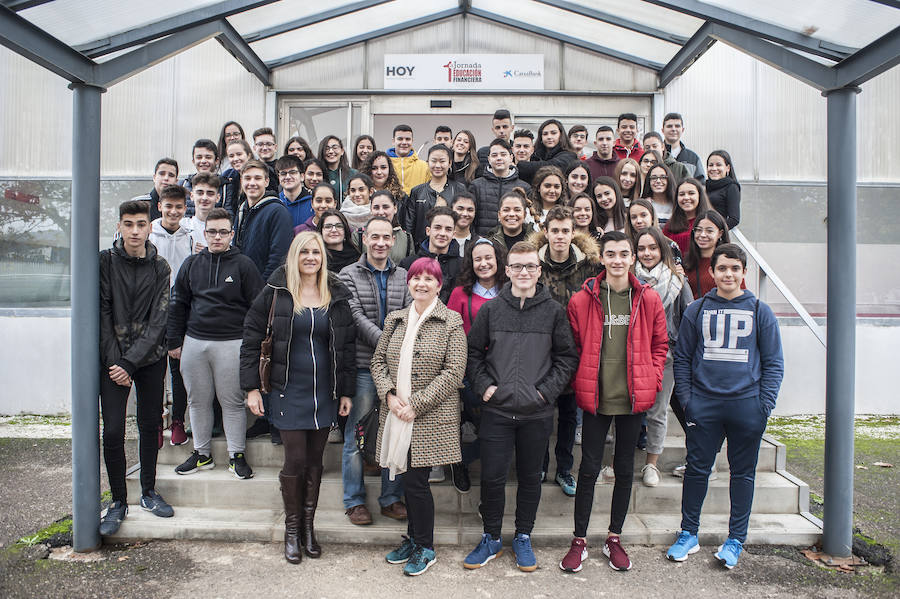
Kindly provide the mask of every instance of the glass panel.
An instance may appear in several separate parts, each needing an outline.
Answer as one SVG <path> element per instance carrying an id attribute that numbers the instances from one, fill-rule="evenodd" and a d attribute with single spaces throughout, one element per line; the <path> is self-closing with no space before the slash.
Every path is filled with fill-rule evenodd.
<path id="1" fill-rule="evenodd" d="M 245 36 L 271 27 L 305 18 L 318 13 L 358 2 L 358 0 L 330 0 L 326 3 L 310 2 L 306 0 L 281 0 L 281 1 L 265 5 L 255 9 L 230 16 L 228 20 L 241 35 Z"/>
<path id="2" fill-rule="evenodd" d="M 313 150 L 317 152 L 319 141 L 327 135 L 335 135 L 341 138 L 346 148 L 352 141 L 347 139 L 347 127 L 348 105 L 337 106 L 293 105 L 288 107 L 289 131 L 289 136 L 299 135 L 305 138 L 310 144 Z"/>
<path id="3" fill-rule="evenodd" d="M 689 38 L 705 21 L 646 2 L 629 2 L 625 3 L 620 0 L 570 0 L 573 4 L 577 4 L 606 13 L 620 17 L 626 20 L 643 24 L 660 30 L 677 34 Z"/>

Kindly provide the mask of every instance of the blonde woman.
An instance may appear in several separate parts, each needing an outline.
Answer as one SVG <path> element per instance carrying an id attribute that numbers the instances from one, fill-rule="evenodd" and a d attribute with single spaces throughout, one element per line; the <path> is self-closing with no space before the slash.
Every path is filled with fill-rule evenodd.
<path id="1" fill-rule="evenodd" d="M 326 250 L 321 236 L 314 232 L 302 232 L 295 237 L 287 253 L 285 265 L 275 271 L 247 314 L 241 351 L 241 386 L 248 393 L 247 402 L 252 412 L 261 418 L 268 409 L 273 425 L 280 430 L 284 446 L 284 465 L 279 476 L 285 512 L 285 559 L 292 564 L 301 562 L 301 548 L 311 558 L 321 557 L 321 549 L 316 540 L 313 525 L 323 468 L 322 458 L 329 431 L 337 416 L 349 414 L 356 381 L 355 329 L 349 304 L 350 292 L 336 277 L 328 272 Z M 259 363 L 261 342 L 266 336 L 270 310 L 273 309 L 270 390 L 265 407 L 260 389 Z"/>

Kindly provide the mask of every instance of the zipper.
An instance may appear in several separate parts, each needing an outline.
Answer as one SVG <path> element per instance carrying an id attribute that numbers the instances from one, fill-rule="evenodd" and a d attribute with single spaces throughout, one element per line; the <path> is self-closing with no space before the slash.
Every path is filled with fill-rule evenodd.
<path id="1" fill-rule="evenodd" d="M 603 339 L 603 316 L 604 316 L 602 303 L 597 296 L 592 293 L 591 295 L 596 302 L 600 310 L 601 318 L 601 326 L 600 347 L 598 353 L 597 378 L 598 383 L 595 386 L 594 392 L 595 398 L 595 414 L 599 412 L 599 401 L 600 399 L 599 386 L 602 380 L 601 366 L 601 362 Z"/>
<path id="2" fill-rule="evenodd" d="M 628 344 L 626 347 L 626 383 L 631 397 L 632 413 L 634 413 L 635 408 L 636 396 L 632 386 L 631 366 L 629 360 L 630 355 L 629 346 L 633 347 L 633 323 L 635 319 L 635 315 L 639 312 L 641 305 L 643 294 L 643 286 L 636 300 L 635 305 L 630 314 L 628 332 Z"/>
<path id="3" fill-rule="evenodd" d="M 310 347 L 310 351 L 312 359 L 313 369 L 313 395 L 314 407 L 313 420 L 314 428 L 319 429 L 317 415 L 318 409 L 317 386 L 317 367 L 315 350 L 314 345 L 315 321 L 315 313 L 313 308 L 309 308 L 310 320 L 310 332 L 309 337 Z"/>
<path id="4" fill-rule="evenodd" d="M 286 370 L 285 377 L 284 388 L 288 386 L 290 371 L 290 355 L 292 339 L 294 319 L 296 312 L 294 311 L 292 305 L 291 313 L 291 317 L 287 350 Z M 282 290 L 289 293 L 286 287 L 280 287 L 272 286 L 273 290 Z M 274 332 L 273 334 L 273 344 L 274 342 Z M 273 300 L 277 299 L 277 295 Z"/>
<path id="5" fill-rule="evenodd" d="M 337 360 L 336 356 L 335 339 L 333 324 L 330 314 L 327 315 L 330 335 L 329 343 L 332 356 L 332 397 L 334 401 L 337 401 L 336 389 L 337 379 L 337 371 L 336 366 Z"/>

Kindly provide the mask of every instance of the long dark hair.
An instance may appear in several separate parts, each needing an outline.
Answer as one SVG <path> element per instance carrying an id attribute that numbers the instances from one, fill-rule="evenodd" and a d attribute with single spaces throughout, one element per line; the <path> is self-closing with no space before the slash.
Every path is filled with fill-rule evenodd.
<path id="1" fill-rule="evenodd" d="M 580 199 L 587 199 L 591 205 L 592 215 L 591 221 L 589 227 L 591 234 L 600 231 L 600 226 L 598 220 L 599 214 L 602 210 L 592 196 L 583 192 L 570 197 L 566 205 L 568 207 L 572 210 L 574 221 L 574 211 L 576 201 Z"/>
<path id="2" fill-rule="evenodd" d="M 505 272 L 507 253 L 506 249 L 500 244 L 482 237 L 485 241 L 480 240 L 475 243 L 465 254 L 460 272 L 456 281 L 456 285 L 462 287 L 464 292 L 467 296 L 471 296 L 473 287 L 478 279 L 474 270 L 474 265 L 473 250 L 479 245 L 489 243 L 494 250 L 497 267 L 497 272 L 495 276 L 495 286 L 502 287 L 508 279 Z"/>
<path id="3" fill-rule="evenodd" d="M 343 143 L 339 137 L 332 135 L 328 135 L 321 140 L 319 145 L 318 158 L 325 166 L 327 172 L 328 168 L 328 162 L 325 157 L 326 148 L 330 140 L 336 140 L 340 146 L 343 152 L 339 160 L 337 169 L 340 173 L 342 178 L 347 175 L 350 168 L 347 158 L 346 152 Z"/>
<path id="4" fill-rule="evenodd" d="M 322 235 L 326 218 L 330 216 L 335 216 L 339 218 L 343 225 L 344 229 L 344 244 L 351 243 L 352 245 L 352 232 L 348 221 L 345 215 L 337 209 L 333 209 L 329 208 L 323 212 L 316 227 L 316 229 L 320 235 Z"/>
<path id="5" fill-rule="evenodd" d="M 391 158 L 383 151 L 374 150 L 368 157 L 362 166 L 361 171 L 374 180 L 372 176 L 372 170 L 374 161 L 380 157 L 384 157 L 388 166 L 388 177 L 385 189 L 391 193 L 395 200 L 399 208 L 401 201 L 405 194 L 403 190 L 393 165 Z"/>
<path id="6" fill-rule="evenodd" d="M 459 130 L 450 145 L 451 153 L 451 159 L 450 178 L 454 178 L 461 175 L 462 179 L 460 182 L 467 184 L 471 183 L 474 179 L 479 166 L 475 136 L 470 130 Z M 469 149 L 467 154 L 468 162 L 464 159 L 465 169 L 459 173 L 453 172 L 453 165 L 455 157 L 455 151 L 452 149 L 455 144 L 455 139 L 461 134 L 466 135 L 469 143 Z"/>
<path id="7" fill-rule="evenodd" d="M 373 137 L 364 133 L 356 138 L 353 145 L 351 165 L 353 169 L 360 170 L 364 162 L 359 159 L 357 152 L 358 146 L 361 141 L 367 140 L 372 144 L 373 152 L 377 149 L 376 143 Z"/>
<path id="8" fill-rule="evenodd" d="M 303 150 L 305 155 L 303 161 L 305 161 L 315 157 L 315 156 L 308 142 L 303 137 L 296 135 L 288 139 L 284 147 L 284 151 L 283 155 L 287 155 L 289 147 L 295 142 L 299 144 Z M 324 175 L 324 168 L 323 173 Z"/>
<path id="9" fill-rule="evenodd" d="M 717 242 L 716 247 L 724 243 L 730 243 L 730 238 L 727 225 L 725 220 L 716 210 L 710 210 L 698 214 L 691 229 L 690 244 L 687 255 L 684 257 L 683 264 L 685 271 L 689 271 L 698 267 L 701 257 L 701 251 L 695 240 L 695 231 L 702 220 L 710 220 L 722 233 Z"/>
<path id="10" fill-rule="evenodd" d="M 549 149 L 544 146 L 542 139 L 543 130 L 550 124 L 555 124 L 558 128 L 560 132 L 560 138 L 557 146 L 561 151 L 564 150 L 572 151 L 566 134 L 566 130 L 558 119 L 548 119 L 541 124 L 536 135 L 534 154 L 540 158 L 545 157 L 545 154 Z"/>
<path id="11" fill-rule="evenodd" d="M 629 204 L 636 199 L 640 198 L 641 191 L 641 181 L 642 177 L 639 163 L 634 159 L 629 157 L 618 161 L 615 167 L 614 174 L 614 179 L 621 189 L 620 177 L 625 165 L 632 165 L 635 171 L 635 183 L 627 193 L 623 191 L 623 202 L 626 197 L 629 201 Z"/>
<path id="12" fill-rule="evenodd" d="M 545 179 L 551 176 L 555 176 L 559 179 L 561 186 L 560 196 L 556 205 L 565 205 L 568 198 L 568 191 L 565 177 L 562 172 L 558 167 L 550 165 L 541 167 L 538 169 L 533 178 L 531 193 L 531 203 L 532 215 L 536 223 L 540 223 L 540 219 L 543 209 L 543 202 L 540 195 L 540 187 Z"/>
<path id="13" fill-rule="evenodd" d="M 707 163 L 708 165 L 709 158 L 713 156 L 718 156 L 722 158 L 725 163 L 729 168 L 729 172 L 724 178 L 733 180 L 740 187 L 730 155 L 726 150 L 715 150 L 707 157 Z"/>
<path id="14" fill-rule="evenodd" d="M 677 200 L 677 190 L 676 193 L 676 200 L 672 214 L 666 225 L 667 230 L 671 233 L 682 233 L 690 228 L 688 216 L 680 205 Z M 696 215 L 712 210 L 704 185 L 694 178 L 686 178 L 678 184 L 677 189 L 686 184 L 693 186 L 698 191 L 699 199 L 695 214 Z"/>
<path id="15" fill-rule="evenodd" d="M 565 176 L 564 185 L 568 189 L 568 179 L 571 173 L 580 168 L 586 172 L 587 176 L 587 182 L 586 191 L 592 189 L 593 179 L 590 171 L 585 162 L 578 160 L 570 163 L 566 168 L 564 172 L 564 178 Z"/>
<path id="16" fill-rule="evenodd" d="M 671 240 L 664 235 L 658 227 L 651 226 L 637 234 L 635 240 L 635 249 L 637 249 L 638 243 L 641 237 L 645 235 L 650 235 L 656 243 L 660 252 L 660 259 L 673 274 L 680 279 L 683 278 L 676 271 L 674 259 L 671 244 Z"/>
<path id="17" fill-rule="evenodd" d="M 670 169 L 660 161 L 649 169 L 645 180 L 643 186 L 641 197 L 653 199 L 653 191 L 650 182 L 652 171 L 659 168 L 663 169 L 667 180 L 667 187 L 665 193 L 667 201 L 674 207 L 676 203 L 676 184 L 675 179 Z"/>
<path id="18" fill-rule="evenodd" d="M 591 194 L 594 200 L 594 204 L 599 213 L 596 220 L 602 231 L 608 223 L 609 217 L 606 210 L 599 206 L 599 202 L 596 197 L 596 187 L 601 185 L 609 187 L 614 190 L 615 198 L 615 203 L 612 209 L 614 230 L 624 230 L 628 219 L 624 202 L 621 190 L 617 182 L 613 178 L 606 176 L 601 176 L 594 181 L 591 190 Z"/>
<path id="19" fill-rule="evenodd" d="M 225 138 L 225 130 L 232 125 L 236 126 L 240 132 L 242 141 L 246 139 L 245 133 L 241 125 L 235 121 L 227 121 L 222 127 L 219 138 L 218 145 L 218 153 L 220 160 L 221 160 L 227 157 L 226 151 L 227 149 Z"/>
<path id="20" fill-rule="evenodd" d="M 649 200 L 643 198 L 639 198 L 632 201 L 628 207 L 626 213 L 626 225 L 625 232 L 634 242 L 636 244 L 639 231 L 635 230 L 632 224 L 630 216 L 630 212 L 633 207 L 641 207 L 647 210 L 651 216 L 651 226 L 654 226 L 658 228 L 658 219 L 656 215 L 655 210 L 652 204 Z"/>

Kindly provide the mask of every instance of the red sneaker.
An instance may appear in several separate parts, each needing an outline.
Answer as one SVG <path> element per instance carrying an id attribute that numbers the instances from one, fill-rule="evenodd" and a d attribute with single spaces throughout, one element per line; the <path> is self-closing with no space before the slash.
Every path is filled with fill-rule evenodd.
<path id="1" fill-rule="evenodd" d="M 170 430 L 171 434 L 170 443 L 173 446 L 178 446 L 187 442 L 188 438 L 185 431 L 183 421 L 174 420 L 171 425 Z"/>
<path id="2" fill-rule="evenodd" d="M 569 550 L 565 556 L 559 564 L 560 569 L 567 572 L 578 572 L 582 570 L 583 562 L 587 559 L 588 555 L 586 548 L 586 539 L 575 538 L 572 542 Z"/>
<path id="3" fill-rule="evenodd" d="M 611 568 L 620 571 L 626 571 L 631 569 L 632 563 L 627 554 L 620 543 L 619 537 L 616 536 L 612 537 L 608 537 L 603 548 L 603 554 L 609 558 L 609 564 Z"/>

